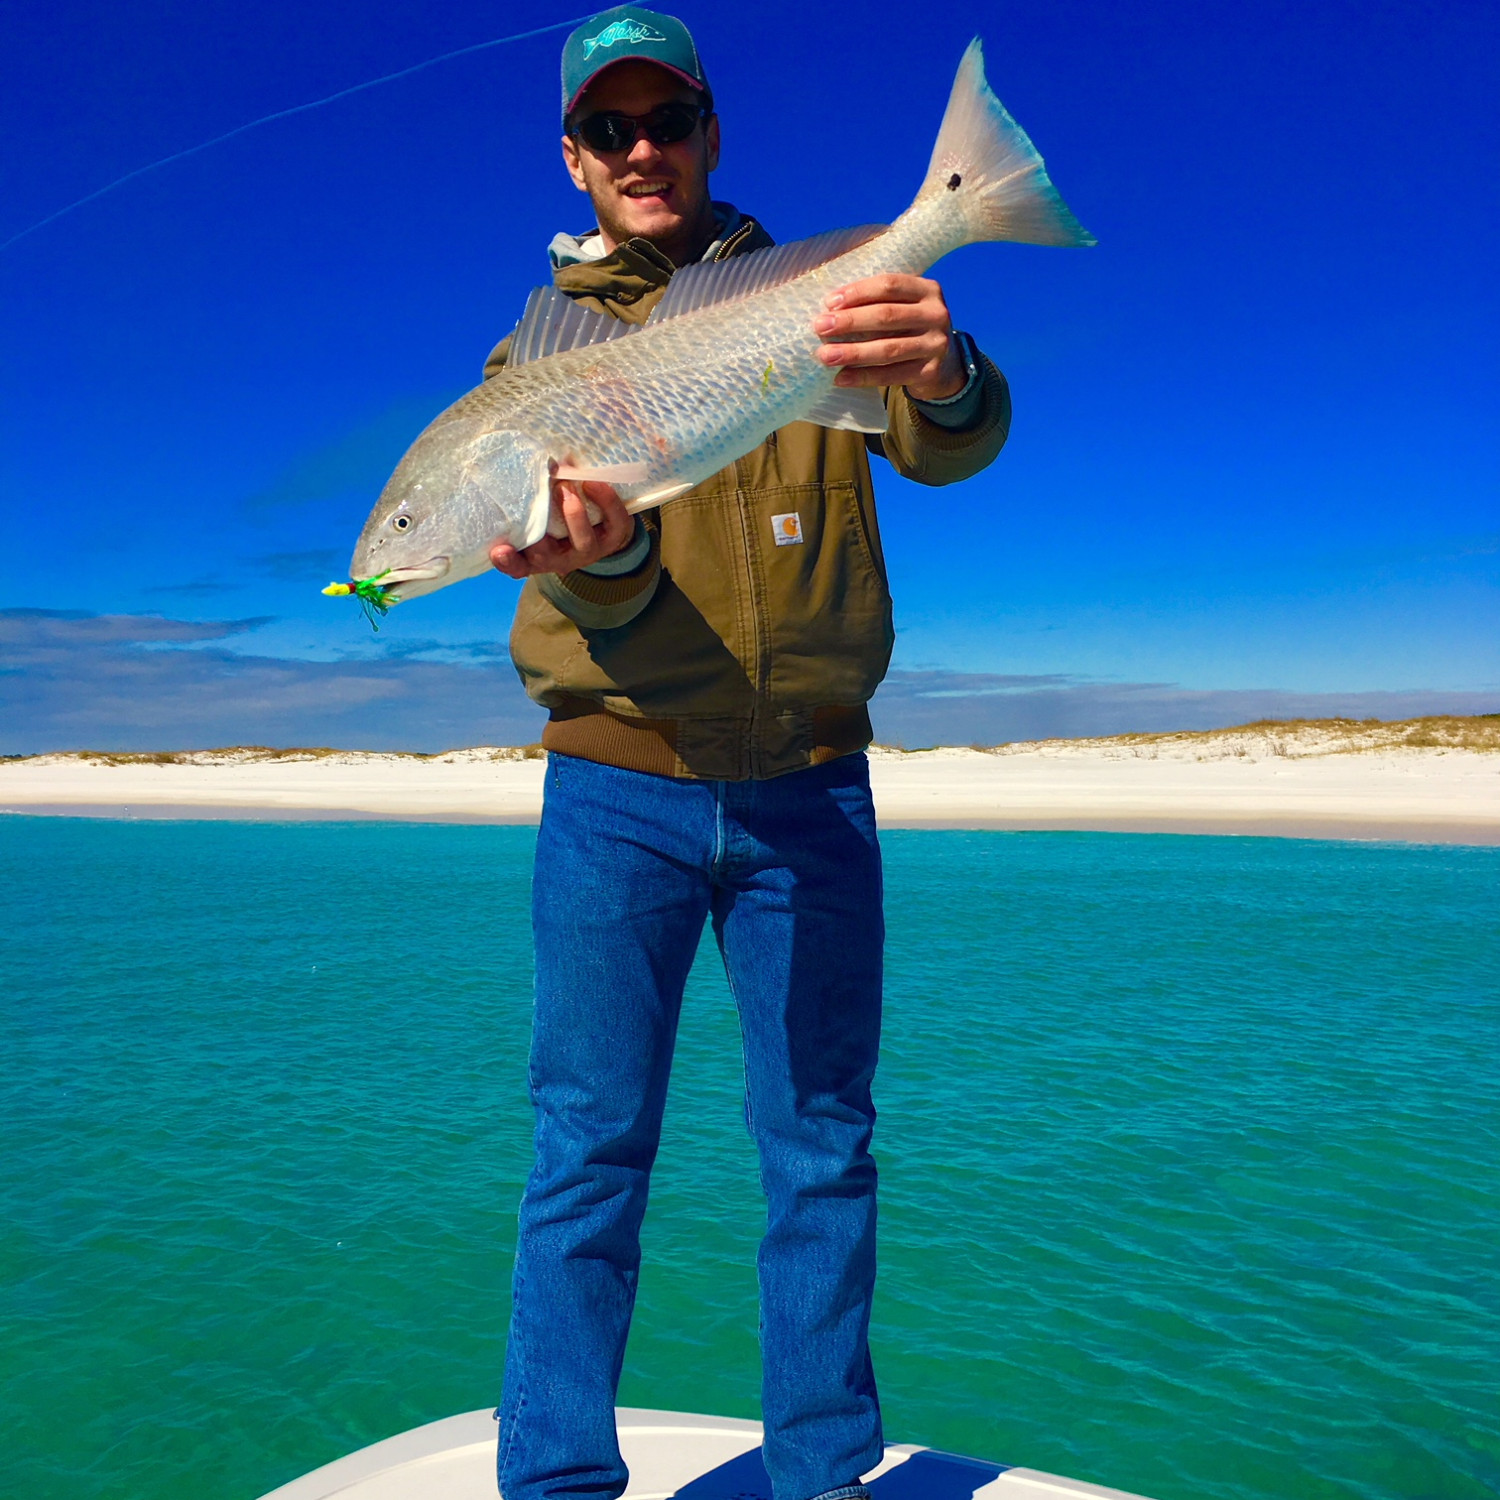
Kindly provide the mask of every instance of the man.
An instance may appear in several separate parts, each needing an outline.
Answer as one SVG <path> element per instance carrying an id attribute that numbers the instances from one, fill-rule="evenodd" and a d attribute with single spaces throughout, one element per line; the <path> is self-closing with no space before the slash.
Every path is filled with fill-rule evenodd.
<path id="1" fill-rule="evenodd" d="M 815 325 L 836 383 L 884 387 L 890 430 L 876 437 L 797 422 L 690 493 L 633 519 L 607 486 L 557 487 L 567 537 L 492 552 L 499 571 L 526 581 L 511 636 L 511 653 L 530 694 L 550 710 L 545 805 L 534 870 L 536 1001 L 531 1061 L 537 1158 L 523 1198 L 500 1426 L 499 1482 L 505 1500 L 619 1496 L 626 1484 L 612 1412 L 640 1265 L 638 1238 L 658 1138 L 683 987 L 706 919 L 713 919 L 745 1038 L 746 1119 L 758 1145 L 769 1216 L 759 1256 L 765 1462 L 777 1500 L 831 1500 L 868 1495 L 858 1478 L 881 1461 L 883 1435 L 866 1337 L 874 1282 L 875 1166 L 869 1153 L 881 999 L 881 870 L 864 751 L 872 735 L 866 704 L 887 669 L 893 635 L 867 452 L 923 483 L 946 484 L 980 471 L 1003 446 L 1011 415 L 1004 377 L 953 327 L 937 282 L 893 274 L 842 287 Z M 708 195 L 721 137 L 707 79 L 688 30 L 676 19 L 630 5 L 597 15 L 570 35 L 563 51 L 563 162 L 592 205 L 598 228 L 551 242 L 555 285 L 588 307 L 641 323 L 681 264 L 748 254 L 773 242 L 758 223 Z M 489 357 L 487 376 L 504 367 L 505 342 Z"/>

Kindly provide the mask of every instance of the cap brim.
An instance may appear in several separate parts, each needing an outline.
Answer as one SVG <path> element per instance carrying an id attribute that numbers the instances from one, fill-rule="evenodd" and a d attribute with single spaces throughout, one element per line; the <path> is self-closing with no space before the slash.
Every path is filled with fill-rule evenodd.
<path id="1" fill-rule="evenodd" d="M 570 114 L 595 80 L 606 71 L 628 61 L 644 61 L 674 75 L 700 93 L 706 93 L 706 85 L 680 69 L 652 55 L 643 53 L 628 53 L 611 59 L 588 76 L 565 105 L 564 116 Z"/>

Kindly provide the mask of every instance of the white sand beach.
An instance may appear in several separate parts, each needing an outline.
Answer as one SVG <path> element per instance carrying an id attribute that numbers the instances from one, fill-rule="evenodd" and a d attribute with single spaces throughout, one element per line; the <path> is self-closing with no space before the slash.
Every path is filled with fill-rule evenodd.
<path id="1" fill-rule="evenodd" d="M 1500 844 L 1500 720 L 1444 719 L 1381 725 L 1326 721 L 1204 732 L 1010 744 L 993 749 L 945 748 L 909 752 L 879 747 L 870 752 L 877 807 L 884 827 L 1175 832 Z M 433 755 L 317 750 L 234 749 L 148 756 L 69 753 L 0 760 L 0 811 L 141 818 L 372 819 L 533 824 L 539 816 L 545 761 L 537 749 L 474 748 Z"/>

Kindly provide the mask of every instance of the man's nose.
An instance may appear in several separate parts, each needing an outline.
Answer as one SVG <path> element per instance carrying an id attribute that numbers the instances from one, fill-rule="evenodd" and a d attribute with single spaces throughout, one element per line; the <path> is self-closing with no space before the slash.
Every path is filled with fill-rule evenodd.
<path id="1" fill-rule="evenodd" d="M 639 171 L 657 165 L 662 158 L 662 151 L 643 132 L 638 135 L 628 154 L 627 159 L 629 165 Z"/>

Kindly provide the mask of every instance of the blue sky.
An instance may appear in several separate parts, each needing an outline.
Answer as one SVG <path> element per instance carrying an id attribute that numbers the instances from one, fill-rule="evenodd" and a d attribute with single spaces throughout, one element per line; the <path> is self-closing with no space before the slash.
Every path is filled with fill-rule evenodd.
<path id="1" fill-rule="evenodd" d="M 725 153 L 714 187 L 785 239 L 899 213 L 917 186 L 959 54 L 975 31 L 985 36 L 991 83 L 1034 138 L 1098 249 L 971 246 L 938 267 L 956 317 L 1008 371 L 1017 404 L 1012 442 L 990 472 L 937 493 L 877 475 L 897 609 L 899 673 L 876 713 L 891 738 L 977 738 L 1223 721 L 1262 712 L 1500 709 L 1500 435 L 1497 431 L 1497 11 L 1486 3 L 1087 0 L 926 10 L 881 3 L 675 7 L 696 31 L 724 117 Z M 497 576 L 460 585 L 397 610 L 379 636 L 317 589 L 341 570 L 379 484 L 416 430 L 468 385 L 545 270 L 546 240 L 589 219 L 556 158 L 557 33 L 468 56 L 261 128 L 137 179 L 0 250 L 0 478 L 13 560 L 0 610 L 0 750 L 267 738 L 423 745 L 537 732 L 502 655 L 515 587 Z M 130 170 L 255 119 L 451 50 L 584 12 L 545 4 L 423 6 L 382 0 L 114 5 L 10 0 L 0 13 L 0 240 Z"/>

